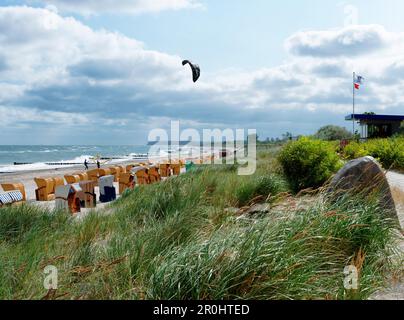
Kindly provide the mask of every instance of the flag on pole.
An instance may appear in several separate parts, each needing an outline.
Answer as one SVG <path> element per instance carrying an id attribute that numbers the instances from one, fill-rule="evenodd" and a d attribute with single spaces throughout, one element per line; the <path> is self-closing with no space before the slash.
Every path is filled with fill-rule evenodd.
<path id="1" fill-rule="evenodd" d="M 362 85 L 364 81 L 364 77 L 357 75 L 355 75 L 354 86 L 356 90 L 359 90 L 361 85 Z"/>

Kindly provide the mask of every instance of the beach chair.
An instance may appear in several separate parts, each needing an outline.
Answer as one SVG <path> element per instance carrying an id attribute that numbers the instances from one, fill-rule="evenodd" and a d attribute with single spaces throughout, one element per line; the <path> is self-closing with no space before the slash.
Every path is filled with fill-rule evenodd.
<path id="1" fill-rule="evenodd" d="M 83 207 L 88 208 L 95 208 L 96 206 L 96 200 L 95 187 L 96 183 L 94 181 L 90 181 L 86 180 L 88 181 L 81 181 L 79 184 L 84 194 L 84 198 L 80 200 L 84 201 L 84 203 Z"/>
<path id="2" fill-rule="evenodd" d="M 116 166 L 121 169 L 120 170 L 121 172 L 119 173 L 126 173 L 127 171 L 126 172 L 126 167 L 121 165 Z"/>
<path id="3" fill-rule="evenodd" d="M 20 190 L 11 190 L 13 191 L 9 191 L 0 193 L 0 207 L 5 206 L 9 206 L 23 203 L 23 196 Z"/>
<path id="4" fill-rule="evenodd" d="M 179 163 L 172 163 L 170 166 L 173 175 L 176 176 L 180 175 L 181 171 L 181 164 Z"/>
<path id="5" fill-rule="evenodd" d="M 54 188 L 53 193 L 55 193 L 57 187 L 60 186 L 64 186 L 65 184 L 64 178 L 58 177 L 54 177 L 56 178 L 52 178 L 54 183 Z"/>
<path id="6" fill-rule="evenodd" d="M 171 176 L 170 164 L 164 163 L 159 165 L 159 172 L 161 177 L 165 177 L 166 178 L 170 176 Z"/>
<path id="7" fill-rule="evenodd" d="M 21 183 L 2 183 L 1 185 L 4 191 L 10 191 L 19 190 L 21 193 L 23 197 L 23 200 L 21 201 L 26 201 L 26 193 L 24 185 Z"/>
<path id="8" fill-rule="evenodd" d="M 159 182 L 161 181 L 161 177 L 157 166 L 150 166 L 148 169 L 148 173 L 150 181 L 150 183 L 154 183 Z"/>
<path id="9" fill-rule="evenodd" d="M 99 178 L 100 199 L 100 202 L 104 203 L 114 201 L 116 198 L 116 191 L 114 185 L 113 186 L 114 180 L 114 176 L 110 175 L 106 176 L 104 176 Z"/>
<path id="10" fill-rule="evenodd" d="M 79 173 L 77 174 L 79 177 L 79 181 L 88 181 L 89 179 L 89 177 L 87 173 Z"/>
<path id="11" fill-rule="evenodd" d="M 99 169 L 95 169 L 87 171 L 88 176 L 89 180 L 94 181 L 98 186 L 99 173 Z"/>
<path id="12" fill-rule="evenodd" d="M 119 168 L 115 166 L 111 167 L 109 167 L 110 172 L 111 173 L 109 174 L 114 176 L 114 182 L 119 182 L 119 180 L 120 168 Z"/>
<path id="13" fill-rule="evenodd" d="M 57 187 L 55 193 L 55 209 L 58 210 L 68 210 L 68 197 L 70 192 L 71 186 L 69 183 L 68 185 L 62 186 Z"/>
<path id="14" fill-rule="evenodd" d="M 131 170 L 131 173 L 134 174 L 135 179 L 135 183 L 139 185 L 143 185 L 150 184 L 149 176 L 147 171 L 148 171 L 146 167 L 138 166 L 140 167 L 136 167 Z"/>
<path id="15" fill-rule="evenodd" d="M 115 182 L 119 182 L 119 178 L 120 174 L 125 172 L 125 168 L 121 166 L 117 166 L 115 167 L 116 169 L 116 173 L 117 171 Z"/>
<path id="16" fill-rule="evenodd" d="M 126 169 L 126 173 L 130 173 L 133 168 L 137 166 L 138 165 L 132 164 L 128 165 L 127 165 L 125 169 Z"/>
<path id="17" fill-rule="evenodd" d="M 35 190 L 36 198 L 37 201 L 51 201 L 55 199 L 54 188 L 54 180 L 51 178 L 43 179 L 45 178 L 34 178 L 35 183 L 36 183 L 38 188 Z"/>
<path id="18" fill-rule="evenodd" d="M 1 192 L 3 193 L 0 193 L 0 207 L 4 207 L 5 206 L 10 205 L 14 202 L 13 201 L 9 194 L 5 192 Z"/>
<path id="19" fill-rule="evenodd" d="M 20 203 L 24 202 L 23 197 L 23 195 L 20 190 L 12 190 L 7 192 L 12 200 L 12 204 L 22 204 Z"/>
<path id="20" fill-rule="evenodd" d="M 64 177 L 68 185 L 69 184 L 73 184 L 79 182 L 80 178 L 78 175 L 65 175 Z"/>
<path id="21" fill-rule="evenodd" d="M 105 168 L 97 170 L 99 171 L 99 178 L 102 177 L 112 175 L 111 170 L 107 168 Z"/>
<path id="22" fill-rule="evenodd" d="M 81 201 L 84 197 L 84 193 L 82 189 L 81 188 L 79 183 L 74 183 L 76 184 L 72 184 L 72 191 L 69 196 L 69 202 L 68 200 L 70 212 L 73 214 L 81 212 Z"/>
<path id="23" fill-rule="evenodd" d="M 135 185 L 135 178 L 133 174 L 129 173 L 121 173 L 119 177 L 119 193 L 122 194 L 128 189 L 134 189 Z"/>
<path id="24" fill-rule="evenodd" d="M 64 185 L 56 187 L 55 196 L 55 208 L 58 210 L 65 210 L 73 214 L 81 212 L 81 207 L 79 193 L 82 190 L 76 185 Z"/>
<path id="25" fill-rule="evenodd" d="M 107 168 L 110 170 L 110 175 L 115 175 L 117 173 L 117 169 L 116 166 L 112 166 Z"/>

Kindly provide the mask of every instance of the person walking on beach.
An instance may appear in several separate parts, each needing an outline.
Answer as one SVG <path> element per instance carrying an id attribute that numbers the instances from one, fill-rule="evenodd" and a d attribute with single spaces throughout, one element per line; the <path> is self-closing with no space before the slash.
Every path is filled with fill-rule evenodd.
<path id="1" fill-rule="evenodd" d="M 86 158 L 84 162 L 85 170 L 88 170 L 89 169 L 87 160 Z"/>
<path id="2" fill-rule="evenodd" d="M 100 163 L 98 159 L 97 162 L 97 168 L 100 169 Z"/>

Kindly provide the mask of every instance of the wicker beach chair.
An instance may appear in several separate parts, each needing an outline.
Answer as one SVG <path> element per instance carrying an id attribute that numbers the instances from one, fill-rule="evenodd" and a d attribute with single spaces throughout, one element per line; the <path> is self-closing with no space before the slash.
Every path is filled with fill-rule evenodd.
<path id="1" fill-rule="evenodd" d="M 26 201 L 26 193 L 24 185 L 21 183 L 2 183 L 1 185 L 4 191 L 10 191 L 19 190 L 21 193 L 23 197 L 23 200 L 21 201 Z"/>
<path id="2" fill-rule="evenodd" d="M 119 193 L 122 194 L 128 189 L 134 189 L 135 185 L 135 178 L 133 174 L 129 173 L 121 173 L 119 177 Z"/>
<path id="3" fill-rule="evenodd" d="M 71 189 L 71 185 L 69 183 L 68 185 L 62 186 L 57 187 L 55 193 L 55 206 L 56 210 L 68 210 L 68 197 Z"/>
<path id="4" fill-rule="evenodd" d="M 143 185 L 150 184 L 150 181 L 147 168 L 142 166 L 138 166 L 140 167 L 136 167 L 131 170 L 131 173 L 133 173 L 135 177 L 135 183 L 139 185 Z"/>
<path id="5" fill-rule="evenodd" d="M 116 191 L 114 185 L 113 186 L 114 180 L 114 176 L 110 175 L 106 176 L 104 176 L 99 178 L 100 199 L 101 202 L 104 203 L 114 201 L 116 198 Z"/>
<path id="6" fill-rule="evenodd" d="M 136 164 L 129 164 L 131 165 L 127 165 L 125 169 L 127 170 L 124 172 L 129 173 L 130 173 L 133 168 L 137 166 Z"/>
<path id="7" fill-rule="evenodd" d="M 99 171 L 99 177 L 102 177 L 112 175 L 111 170 L 108 168 L 105 168 L 97 170 Z"/>
<path id="8" fill-rule="evenodd" d="M 164 163 L 159 165 L 159 172 L 161 177 L 165 177 L 166 178 L 170 176 L 171 176 L 170 164 L 166 163 Z"/>
<path id="9" fill-rule="evenodd" d="M 88 176 L 89 180 L 94 181 L 98 186 L 99 173 L 99 169 L 95 169 L 87 171 Z"/>
<path id="10" fill-rule="evenodd" d="M 45 178 L 34 178 L 35 183 L 36 183 L 38 188 L 35 190 L 36 198 L 37 201 L 51 201 L 55 199 L 54 188 L 54 180 L 51 178 L 43 179 Z"/>
<path id="11" fill-rule="evenodd" d="M 22 191 L 16 190 L 12 190 L 14 191 L 9 191 L 7 192 L 10 196 L 13 202 L 12 204 L 19 204 L 23 202 L 23 196 L 21 192 Z"/>
<path id="12" fill-rule="evenodd" d="M 154 183 L 162 181 L 161 180 L 161 178 L 158 167 L 156 166 L 150 166 L 148 169 L 148 173 L 150 181 L 150 183 Z"/>
<path id="13" fill-rule="evenodd" d="M 0 193 L 0 207 L 7 206 L 7 205 L 11 205 L 13 202 L 12 198 L 10 197 L 9 193 L 5 192 L 1 192 L 3 193 Z"/>
<path id="14" fill-rule="evenodd" d="M 126 169 L 122 166 L 116 166 L 117 173 L 115 182 L 119 182 L 119 177 L 121 173 L 125 173 Z"/>
<path id="15" fill-rule="evenodd" d="M 69 184 L 73 184 L 79 182 L 80 178 L 78 175 L 65 175 L 64 177 L 68 185 Z"/>
<path id="16" fill-rule="evenodd" d="M 53 193 L 55 193 L 57 187 L 60 186 L 64 186 L 65 184 L 64 178 L 60 177 L 54 177 L 53 179 L 52 177 L 54 184 L 54 188 Z"/>
<path id="17" fill-rule="evenodd" d="M 126 173 L 127 171 L 126 172 L 126 167 L 127 166 L 119 165 L 116 167 L 120 168 L 121 173 Z"/>
<path id="18" fill-rule="evenodd" d="M 78 177 L 79 175 L 79 179 L 80 183 L 82 181 L 88 181 L 89 179 L 89 177 L 87 173 L 77 173 Z"/>
<path id="19" fill-rule="evenodd" d="M 112 166 L 114 167 L 109 167 L 110 172 L 111 173 L 109 174 L 114 176 L 114 182 L 119 182 L 120 168 L 116 166 Z"/>
<path id="20" fill-rule="evenodd" d="M 172 163 L 171 165 L 170 163 L 170 167 L 172 171 L 172 173 L 175 177 L 176 176 L 180 175 L 181 171 L 181 164 L 179 163 Z"/>
<path id="21" fill-rule="evenodd" d="M 23 196 L 20 190 L 11 190 L 13 191 L 9 191 L 2 193 L 0 193 L 0 207 L 5 206 L 9 206 L 17 204 L 17 205 L 23 203 Z"/>
<path id="22" fill-rule="evenodd" d="M 65 210 L 73 214 L 77 213 L 81 211 L 79 192 L 82 191 L 80 187 L 76 185 L 65 185 L 56 187 L 55 196 L 55 208 L 58 210 Z"/>
<path id="23" fill-rule="evenodd" d="M 95 187 L 96 183 L 94 181 L 90 181 L 86 180 L 88 181 L 81 181 L 79 184 L 84 194 L 84 198 L 82 199 L 84 202 L 84 207 L 87 208 L 95 208 L 96 206 L 96 200 Z"/>

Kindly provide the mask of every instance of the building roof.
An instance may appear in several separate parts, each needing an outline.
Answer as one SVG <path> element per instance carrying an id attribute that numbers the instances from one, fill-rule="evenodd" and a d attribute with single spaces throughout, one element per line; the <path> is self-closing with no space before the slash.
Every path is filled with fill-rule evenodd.
<path id="1" fill-rule="evenodd" d="M 348 121 L 356 120 L 369 121 L 395 121 L 399 122 L 404 121 L 404 115 L 376 115 L 358 114 L 351 114 L 344 118 Z"/>

